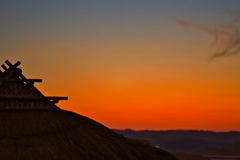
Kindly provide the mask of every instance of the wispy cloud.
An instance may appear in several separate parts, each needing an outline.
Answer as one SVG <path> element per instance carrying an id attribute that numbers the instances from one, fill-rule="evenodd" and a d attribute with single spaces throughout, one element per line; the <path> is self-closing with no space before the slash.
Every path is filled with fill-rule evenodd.
<path id="1" fill-rule="evenodd" d="M 208 35 L 214 38 L 213 39 L 212 45 L 214 45 L 217 49 L 209 59 L 210 60 L 212 60 L 218 57 L 222 57 L 234 55 L 240 53 L 240 27 L 238 23 L 239 21 L 240 23 L 240 10 L 236 10 L 238 11 L 229 11 L 233 18 L 232 18 L 231 22 L 227 23 L 209 24 L 205 24 L 189 22 L 179 19 L 175 18 L 174 21 L 186 31 L 188 32 L 190 29 L 194 29 L 199 30 Z"/>

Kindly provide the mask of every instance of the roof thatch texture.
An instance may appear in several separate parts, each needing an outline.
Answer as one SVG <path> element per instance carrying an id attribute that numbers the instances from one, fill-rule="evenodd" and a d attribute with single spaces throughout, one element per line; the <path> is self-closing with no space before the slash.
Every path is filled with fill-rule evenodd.
<path id="1" fill-rule="evenodd" d="M 99 123 L 88 118 L 69 111 L 61 110 L 54 111 L 4 111 L 0 112 L 0 159 L 3 160 L 48 160 L 52 159 L 61 160 L 149 160 L 176 160 L 170 153 L 156 148 L 148 144 L 135 140 L 128 139 L 112 131 Z"/>

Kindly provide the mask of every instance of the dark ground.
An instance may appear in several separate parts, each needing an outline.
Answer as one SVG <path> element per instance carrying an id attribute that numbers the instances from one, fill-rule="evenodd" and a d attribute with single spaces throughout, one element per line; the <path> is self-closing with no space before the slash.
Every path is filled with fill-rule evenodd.
<path id="1" fill-rule="evenodd" d="M 100 159 L 109 160 L 176 160 L 173 155 L 163 150 L 156 148 L 148 143 L 143 141 L 128 139 L 121 135 L 114 132 L 101 124 L 86 117 L 64 110 L 57 110 L 53 111 L 0 111 L 0 159 L 3 160 L 48 160 L 82 160 L 102 160 Z"/>

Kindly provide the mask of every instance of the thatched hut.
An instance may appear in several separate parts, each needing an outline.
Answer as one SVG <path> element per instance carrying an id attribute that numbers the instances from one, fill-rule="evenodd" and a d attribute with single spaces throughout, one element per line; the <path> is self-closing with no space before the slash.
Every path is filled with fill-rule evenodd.
<path id="1" fill-rule="evenodd" d="M 60 100 L 68 99 L 65 97 L 45 97 L 34 87 L 33 82 L 41 81 L 36 79 L 28 80 L 24 77 L 19 69 L 16 70 L 17 62 L 14 66 L 7 61 L 5 62 L 9 64 L 9 68 L 3 67 L 6 71 L 0 73 L 0 127 L 0 160 L 52 160 L 102 160 L 100 159 L 109 160 L 174 160 L 176 159 L 169 153 L 137 140 L 128 139 L 116 133 L 99 123 L 88 118 L 66 110 L 62 110 L 55 105 Z"/>

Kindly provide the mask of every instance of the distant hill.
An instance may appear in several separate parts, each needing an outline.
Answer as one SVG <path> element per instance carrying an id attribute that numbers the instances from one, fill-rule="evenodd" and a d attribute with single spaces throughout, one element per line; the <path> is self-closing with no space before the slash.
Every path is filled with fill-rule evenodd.
<path id="1" fill-rule="evenodd" d="M 114 132 L 124 135 L 124 136 L 129 138 L 146 140 L 153 144 L 155 146 L 157 146 L 162 149 L 172 152 L 183 152 L 208 153 L 206 152 L 218 153 L 224 150 L 228 151 L 229 152 L 236 153 L 229 148 L 233 147 L 236 151 L 236 146 L 240 145 L 239 144 L 235 142 L 240 142 L 240 132 L 233 131 L 231 132 L 216 132 L 210 131 L 188 130 L 175 130 L 159 131 L 147 130 L 135 131 L 130 129 L 122 130 L 113 129 Z"/>

